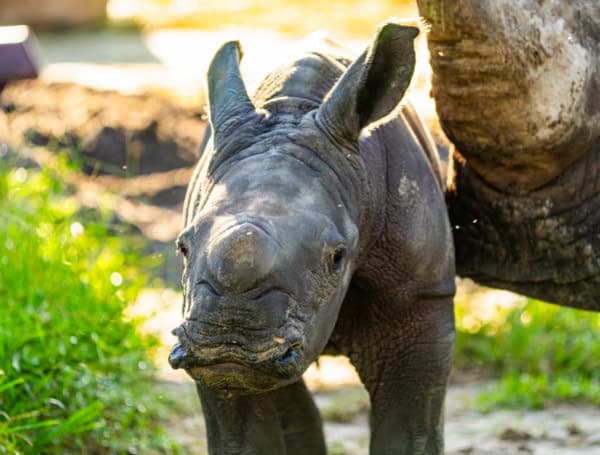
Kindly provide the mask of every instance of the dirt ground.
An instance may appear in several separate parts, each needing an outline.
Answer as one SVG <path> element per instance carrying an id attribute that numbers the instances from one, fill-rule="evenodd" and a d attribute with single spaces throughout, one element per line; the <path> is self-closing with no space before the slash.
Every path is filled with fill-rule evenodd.
<path id="1" fill-rule="evenodd" d="M 43 166 L 55 159 L 56 153 L 65 153 L 80 165 L 81 172 L 70 182 L 83 206 L 97 206 L 100 199 L 110 201 L 116 212 L 114 223 L 125 223 L 135 226 L 150 242 L 150 253 L 162 256 L 164 264 L 160 273 L 166 284 L 165 289 L 147 289 L 130 309 L 130 313 L 150 316 L 144 330 L 158 333 L 164 346 L 155 354 L 159 370 L 157 377 L 179 411 L 170 416 L 170 432 L 188 453 L 204 455 L 205 439 L 201 414 L 191 382 L 181 372 L 173 372 L 166 362 L 166 354 L 174 340 L 169 332 L 178 322 L 181 297 L 178 288 L 180 265 L 174 254 L 173 240 L 181 228 L 181 205 L 186 185 L 189 180 L 206 119 L 200 103 L 188 108 L 174 102 L 170 94 L 159 90 L 123 90 L 106 92 L 75 85 L 55 66 L 51 77 L 33 82 L 10 84 L 0 96 L 0 158 L 7 146 L 22 150 L 21 166 Z M 446 445 L 448 454 L 600 454 L 600 408 L 565 406 L 538 411 L 496 411 L 486 414 L 477 413 L 474 403 L 477 396 L 486 391 L 487 383 L 460 380 L 452 383 L 449 390 L 446 414 Z M 351 366 L 342 358 L 326 358 L 307 372 L 306 379 L 324 416 L 326 435 L 331 454 L 366 454 L 368 450 L 368 400 Z M 60 42 L 54 37 L 44 44 L 50 59 L 57 65 L 74 63 L 61 62 Z M 157 62 L 144 60 L 140 65 L 150 65 L 146 69 L 151 72 Z M 109 74 L 111 62 L 98 74 Z M 81 82 L 74 72 L 72 79 Z M 178 43 L 172 35 L 170 43 Z M 110 88 L 108 81 L 103 88 Z"/>

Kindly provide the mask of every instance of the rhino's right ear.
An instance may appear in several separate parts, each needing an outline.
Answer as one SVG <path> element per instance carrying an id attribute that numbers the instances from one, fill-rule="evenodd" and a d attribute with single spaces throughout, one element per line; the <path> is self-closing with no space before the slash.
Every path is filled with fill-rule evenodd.
<path id="1" fill-rule="evenodd" d="M 213 141 L 216 147 L 220 142 L 220 138 L 231 128 L 238 125 L 240 121 L 248 114 L 254 112 L 254 107 L 247 93 L 241 74 L 239 65 L 242 55 L 241 47 L 238 41 L 228 41 L 216 53 L 210 64 L 207 75 L 209 115 L 209 119 L 213 135 Z"/>
<path id="2" fill-rule="evenodd" d="M 415 65 L 414 39 L 418 34 L 418 28 L 386 22 L 379 30 L 373 42 L 367 50 L 352 63 L 329 93 L 317 113 L 317 122 L 338 142 L 355 142 L 364 127 L 390 113 L 401 100 L 410 83 Z"/>

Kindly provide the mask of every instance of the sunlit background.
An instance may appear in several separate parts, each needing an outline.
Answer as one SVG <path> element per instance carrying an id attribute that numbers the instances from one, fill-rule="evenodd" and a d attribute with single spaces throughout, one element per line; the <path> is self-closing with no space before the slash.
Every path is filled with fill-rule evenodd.
<path id="1" fill-rule="evenodd" d="M 108 0 L 108 14 L 111 19 L 123 21 L 134 21 L 152 27 L 188 27 L 208 29 L 216 29 L 224 25 L 235 25 L 266 28 L 277 31 L 300 35 L 322 28 L 335 32 L 346 37 L 355 36 L 369 37 L 375 27 L 382 19 L 392 17 L 417 17 L 418 13 L 415 1 L 394 1 L 378 0 L 365 3 L 354 0 L 334 0 L 325 2 L 312 0 L 289 0 L 285 1 L 267 0 L 207 0 Z"/>
<path id="2" fill-rule="evenodd" d="M 413 23 L 417 21 L 416 2 L 390 1 L 374 1 L 361 5 L 359 1 L 282 1 L 116 0 L 87 2 L 90 6 L 86 10 L 84 2 L 64 0 L 43 5 L 53 5 L 37 8 L 37 2 L 14 2 L 13 14 L 1 13 L 15 21 L 37 24 L 45 32 L 38 37 L 45 66 L 42 76 L 49 81 L 71 81 L 101 89 L 117 89 L 122 92 L 137 93 L 148 91 L 163 92 L 190 106 L 202 102 L 202 81 L 210 56 L 223 41 L 234 38 L 241 40 L 246 55 L 243 66 L 249 88 L 253 89 L 268 70 L 326 36 L 338 39 L 354 54 L 361 51 L 377 26 L 383 19 L 398 16 Z M 58 31 L 66 25 L 86 25 L 86 29 L 66 34 Z M 89 33 L 89 27 L 108 24 L 100 33 Z"/>

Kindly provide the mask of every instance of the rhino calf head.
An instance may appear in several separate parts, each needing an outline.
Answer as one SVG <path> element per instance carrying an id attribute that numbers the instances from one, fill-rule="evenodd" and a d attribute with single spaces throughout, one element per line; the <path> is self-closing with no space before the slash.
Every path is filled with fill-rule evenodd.
<path id="1" fill-rule="evenodd" d="M 276 78 L 262 85 L 269 97 L 255 96 L 254 102 L 248 96 L 239 71 L 240 48 L 236 42 L 226 43 L 216 54 L 207 73 L 211 133 L 186 196 L 186 225 L 176 244 L 185 261 L 183 322 L 173 332 L 179 339 L 168 358 L 173 368 L 183 368 L 198 382 L 210 387 L 247 392 L 266 391 L 297 381 L 310 363 L 322 352 L 334 328 L 347 289 L 364 247 L 370 241 L 369 226 L 373 221 L 366 214 L 370 198 L 364 167 L 359 155 L 358 139 L 362 128 L 392 112 L 409 84 L 414 66 L 413 40 L 418 30 L 389 23 L 381 29 L 372 45 L 348 69 L 335 59 L 313 54 L 284 81 Z M 327 65 L 317 64 L 318 59 L 327 59 Z"/>

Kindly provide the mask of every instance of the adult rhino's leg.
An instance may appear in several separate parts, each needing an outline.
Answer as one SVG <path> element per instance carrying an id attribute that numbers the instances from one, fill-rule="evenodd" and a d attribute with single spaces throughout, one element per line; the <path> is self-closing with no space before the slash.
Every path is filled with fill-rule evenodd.
<path id="1" fill-rule="evenodd" d="M 326 449 L 319 412 L 302 380 L 288 386 L 267 393 L 247 395 L 235 395 L 198 385 L 197 389 L 200 397 L 205 418 L 209 451 L 209 455 L 256 455 L 273 454 L 298 455 L 311 454 L 320 455 L 326 453 Z"/>
<path id="2" fill-rule="evenodd" d="M 333 347 L 350 358 L 369 393 L 371 401 L 371 432 L 370 455 L 402 455 L 443 454 L 443 408 L 454 339 L 454 320 L 452 299 L 445 299 L 416 301 L 410 308 L 400 309 L 392 302 L 386 302 L 358 288 L 350 288 L 331 341 Z"/>

